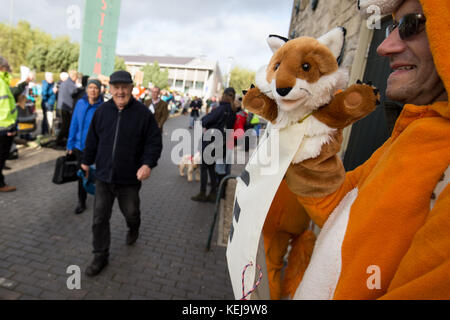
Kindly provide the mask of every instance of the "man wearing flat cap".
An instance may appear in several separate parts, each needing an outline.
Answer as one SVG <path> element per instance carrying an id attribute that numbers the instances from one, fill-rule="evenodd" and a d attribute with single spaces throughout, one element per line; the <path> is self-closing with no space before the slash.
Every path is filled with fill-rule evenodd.
<path id="1" fill-rule="evenodd" d="M 139 235 L 140 219 L 140 203 L 139 192 L 142 182 L 150 177 L 151 170 L 156 166 L 162 150 L 162 141 L 160 129 L 151 111 L 144 105 L 132 97 L 133 82 L 130 73 L 123 71 L 116 71 L 110 77 L 110 88 L 112 99 L 102 104 L 95 112 L 91 123 L 85 144 L 85 151 L 81 167 L 88 175 L 89 165 L 96 164 L 96 191 L 94 205 L 93 230 L 93 246 L 94 260 L 86 271 L 86 275 L 93 276 L 98 275 L 108 263 L 110 240 L 110 227 L 109 223 L 114 199 L 118 199 L 120 209 L 125 218 L 129 229 L 126 240 L 127 246 L 135 243 Z"/>

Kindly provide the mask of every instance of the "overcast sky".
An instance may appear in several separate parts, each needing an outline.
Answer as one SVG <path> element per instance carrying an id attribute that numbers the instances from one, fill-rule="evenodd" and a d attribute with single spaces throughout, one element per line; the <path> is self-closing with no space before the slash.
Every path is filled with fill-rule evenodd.
<path id="1" fill-rule="evenodd" d="M 232 66 L 238 65 L 242 67 L 255 70 L 267 63 L 271 56 L 271 52 L 265 40 L 270 33 L 288 36 L 293 0 L 122 0 L 116 54 L 167 55 L 189 57 L 204 55 L 210 60 L 219 61 L 222 74 L 228 70 L 229 57 L 233 58 Z M 36 27 L 53 35 L 69 35 L 73 41 L 81 42 L 82 26 L 78 29 L 68 26 L 68 7 L 78 6 L 83 14 L 84 0 L 0 0 L 0 22 L 9 24 L 11 17 L 14 25 L 21 19 L 29 21 L 32 27 Z"/>

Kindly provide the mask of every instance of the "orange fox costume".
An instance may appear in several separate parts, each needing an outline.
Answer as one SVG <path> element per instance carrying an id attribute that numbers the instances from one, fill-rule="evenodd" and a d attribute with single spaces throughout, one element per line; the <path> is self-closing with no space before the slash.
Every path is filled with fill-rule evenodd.
<path id="1" fill-rule="evenodd" d="M 438 102 L 428 106 L 405 105 L 391 136 L 372 156 L 367 162 L 347 174 L 344 182 L 338 190 L 326 197 L 316 198 L 296 195 L 288 189 L 296 190 L 295 179 L 283 180 L 273 202 L 264 226 L 263 232 L 271 295 L 275 299 L 288 295 L 293 298 L 372 299 L 450 299 L 450 186 L 449 182 L 450 148 L 450 102 Z M 427 20 L 426 29 L 436 67 L 448 93 L 450 89 L 450 61 L 448 52 L 450 40 L 450 2 L 446 0 L 420 0 Z M 310 261 L 310 256 L 313 249 L 314 237 L 306 231 L 309 221 L 308 215 L 326 234 L 323 242 L 317 243 Z M 284 281 L 280 280 L 283 258 L 292 235 L 294 240 L 303 242 L 290 255 Z M 378 270 L 380 283 L 374 287 L 369 284 L 373 270 Z M 337 260 L 332 261 L 322 260 L 329 254 Z M 321 276 L 332 279 L 322 281 Z M 311 268 L 305 269 L 309 262 Z"/>

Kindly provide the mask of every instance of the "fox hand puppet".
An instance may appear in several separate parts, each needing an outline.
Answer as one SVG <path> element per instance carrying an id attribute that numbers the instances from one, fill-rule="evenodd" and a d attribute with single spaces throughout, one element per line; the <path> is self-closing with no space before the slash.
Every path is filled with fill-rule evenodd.
<path id="1" fill-rule="evenodd" d="M 342 92 L 348 81 L 348 76 L 346 71 L 337 67 L 345 41 L 346 29 L 338 27 L 319 38 L 301 37 L 291 40 L 275 35 L 268 36 L 268 44 L 274 53 L 269 64 L 258 71 L 255 78 L 256 86 L 252 86 L 245 94 L 243 104 L 245 108 L 273 123 L 275 128 L 281 129 L 296 123 L 303 122 L 308 126 L 307 137 L 293 160 L 293 164 L 312 158 L 316 158 L 320 153 L 322 145 L 326 144 L 342 129 L 372 112 L 375 108 L 379 98 L 378 90 L 370 85 L 366 85 L 359 82 Z"/>
<path id="2" fill-rule="evenodd" d="M 345 29 L 338 27 L 318 39 L 303 37 L 290 40 L 277 36 L 269 36 L 268 43 L 274 53 L 267 67 L 260 68 L 256 76 L 256 87 L 252 86 L 245 94 L 243 104 L 246 109 L 270 121 L 275 128 L 283 129 L 298 122 L 307 127 L 306 134 L 279 188 L 269 211 L 262 231 L 271 299 L 276 299 L 292 297 L 306 269 L 314 247 L 315 235 L 309 228 L 310 219 L 301 205 L 297 202 L 289 202 L 291 192 L 309 196 L 323 196 L 336 190 L 342 183 L 345 177 L 345 171 L 337 153 L 342 142 L 342 129 L 371 113 L 379 102 L 378 90 L 368 84 L 357 83 L 344 90 L 348 80 L 348 74 L 338 66 L 338 61 L 343 49 L 346 33 Z M 281 272 L 289 245 L 288 263 L 282 279 Z"/>

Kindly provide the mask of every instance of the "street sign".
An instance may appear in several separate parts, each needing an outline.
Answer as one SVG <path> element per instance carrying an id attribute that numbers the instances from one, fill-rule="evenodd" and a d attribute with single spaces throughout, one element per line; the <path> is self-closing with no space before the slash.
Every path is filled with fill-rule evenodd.
<path id="1" fill-rule="evenodd" d="M 115 57 L 115 53 L 117 38 L 121 1 L 122 0 L 86 0 L 85 4 L 83 28 L 83 34 L 80 52 L 79 65 L 79 71 L 85 75 L 94 76 L 104 75 L 108 76 L 114 71 Z"/>

